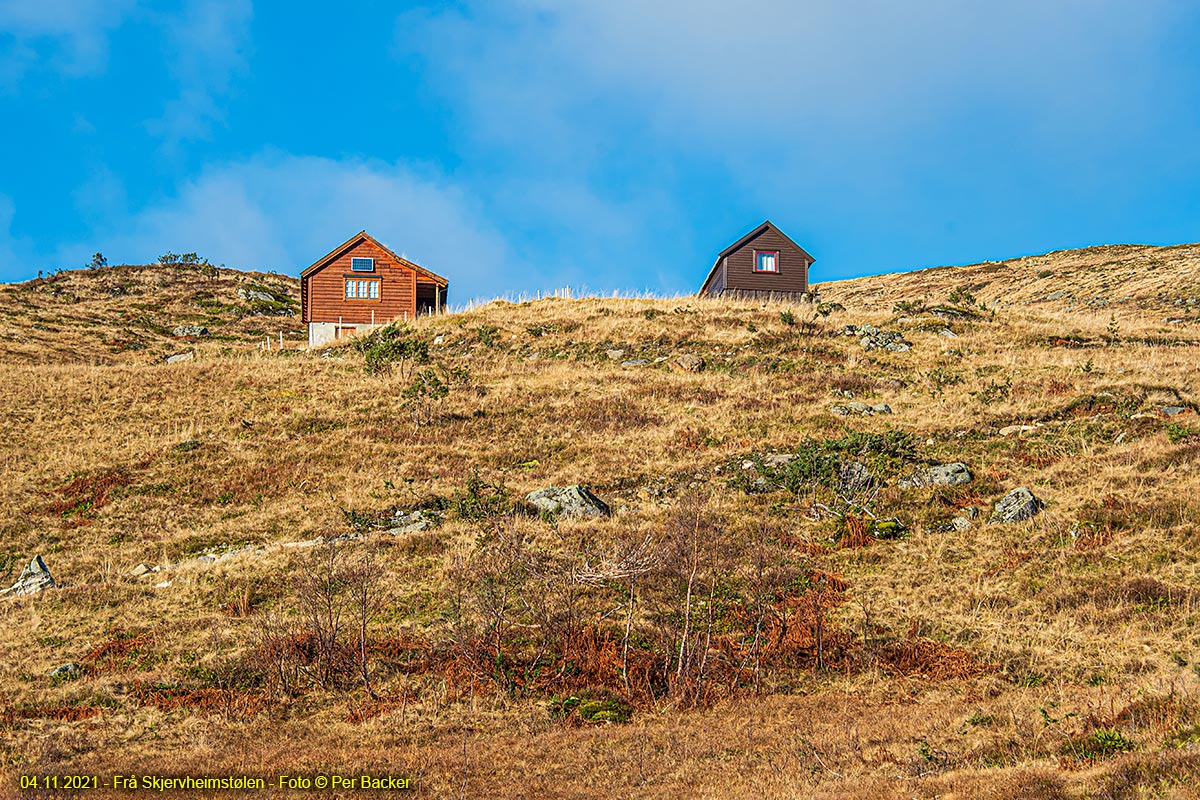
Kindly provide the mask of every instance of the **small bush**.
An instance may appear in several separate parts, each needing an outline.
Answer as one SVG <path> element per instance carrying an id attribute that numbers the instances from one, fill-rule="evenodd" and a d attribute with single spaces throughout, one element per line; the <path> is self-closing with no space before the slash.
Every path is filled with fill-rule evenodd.
<path id="1" fill-rule="evenodd" d="M 1094 760 L 1104 758 L 1120 753 L 1133 751 L 1136 747 L 1134 743 L 1123 735 L 1120 731 L 1114 728 L 1096 730 L 1079 740 L 1074 741 L 1068 747 L 1068 752 L 1064 755 L 1077 755 L 1079 759 Z"/>
<path id="2" fill-rule="evenodd" d="M 552 718 L 568 721 L 576 721 L 589 724 L 622 723 L 628 722 L 632 715 L 632 708 L 626 701 L 606 690 L 589 689 L 567 696 L 554 695 L 547 704 Z"/>
<path id="3" fill-rule="evenodd" d="M 463 491 L 456 491 L 450 503 L 451 507 L 457 516 L 465 520 L 477 522 L 511 513 L 518 507 L 509 490 L 502 480 L 492 483 L 483 479 L 477 471 L 473 471 L 466 480 Z"/>
<path id="4" fill-rule="evenodd" d="M 418 338 L 403 325 L 391 324 L 374 331 L 368 335 L 354 340 L 352 345 L 355 350 L 363 355 L 366 369 L 371 374 L 388 373 L 397 368 L 402 376 L 407 376 L 416 364 L 424 364 L 429 362 L 429 348 L 428 343 Z"/>
<path id="5" fill-rule="evenodd" d="M 164 266 L 177 267 L 188 267 L 192 266 L 203 267 L 207 267 L 211 266 L 210 262 L 205 258 L 201 257 L 195 252 L 185 253 L 176 253 L 169 251 L 159 257 L 158 263 Z"/>

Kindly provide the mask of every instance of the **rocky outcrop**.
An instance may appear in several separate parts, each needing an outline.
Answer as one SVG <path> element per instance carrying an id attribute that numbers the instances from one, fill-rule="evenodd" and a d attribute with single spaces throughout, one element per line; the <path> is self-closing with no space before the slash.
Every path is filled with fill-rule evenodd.
<path id="1" fill-rule="evenodd" d="M 421 510 L 409 512 L 397 512 L 392 519 L 392 526 L 385 531 L 391 535 L 399 535 L 415 533 L 430 529 L 436 526 L 440 520 L 434 515 Z"/>
<path id="2" fill-rule="evenodd" d="M 840 335 L 857 337 L 860 344 L 865 350 L 882 350 L 902 352 L 911 350 L 911 343 L 904 339 L 903 334 L 898 331 L 880 329 L 870 324 L 865 324 L 860 326 L 848 325 L 841 330 Z"/>
<path id="3" fill-rule="evenodd" d="M 172 335 L 178 337 L 197 337 L 208 336 L 209 332 L 208 328 L 200 325 L 180 325 L 173 328 Z"/>
<path id="4" fill-rule="evenodd" d="M 611 512 L 609 506 L 588 489 L 579 484 L 565 487 L 549 487 L 529 493 L 525 500 L 540 511 L 567 517 L 589 517 L 608 516 Z"/>
<path id="5" fill-rule="evenodd" d="M 995 510 L 989 521 L 990 524 L 1010 523 L 1028 520 L 1041 511 L 1044 507 L 1044 503 L 1033 495 L 1029 488 L 1021 487 L 1012 490 L 1004 496 L 996 506 Z"/>
<path id="6" fill-rule="evenodd" d="M 1016 434 L 1021 434 L 1036 431 L 1038 426 L 1019 424 L 1013 424 L 1015 425 L 1006 426 L 999 429 L 999 434 L 1006 437 Z"/>
<path id="7" fill-rule="evenodd" d="M 704 368 L 705 362 L 702 357 L 692 354 L 686 354 L 678 357 L 671 362 L 671 366 L 681 371 L 696 373 L 701 372 Z"/>
<path id="8" fill-rule="evenodd" d="M 847 496 L 853 496 L 874 486 L 875 482 L 874 477 L 867 466 L 857 461 L 842 461 L 839 466 L 838 487 L 840 494 Z"/>
<path id="9" fill-rule="evenodd" d="M 917 488 L 929 486 L 949 486 L 969 483 L 973 478 L 967 466 L 960 461 L 947 464 L 937 465 L 924 468 L 899 481 L 898 485 L 903 488 Z"/>
<path id="10" fill-rule="evenodd" d="M 268 292 L 252 289 L 238 288 L 236 292 L 239 297 L 245 300 L 273 303 L 279 302 L 278 298 L 274 295 Z"/>
<path id="11" fill-rule="evenodd" d="M 80 677 L 82 673 L 82 666 L 74 662 L 70 662 L 59 666 L 51 670 L 47 675 L 52 681 L 57 682 L 73 681 Z"/>
<path id="12" fill-rule="evenodd" d="M 24 569 L 16 582 L 6 590 L 0 590 L 0 595 L 10 597 L 23 596 L 35 594 L 50 588 L 56 588 L 57 584 L 51 575 L 42 557 L 39 555 L 34 557 Z"/>
<path id="13" fill-rule="evenodd" d="M 893 413 L 891 409 L 887 404 L 883 403 L 872 405 L 859 401 L 853 401 L 843 405 L 833 406 L 829 411 L 836 416 L 846 416 L 857 415 L 872 416 L 878 414 L 889 414 Z"/>

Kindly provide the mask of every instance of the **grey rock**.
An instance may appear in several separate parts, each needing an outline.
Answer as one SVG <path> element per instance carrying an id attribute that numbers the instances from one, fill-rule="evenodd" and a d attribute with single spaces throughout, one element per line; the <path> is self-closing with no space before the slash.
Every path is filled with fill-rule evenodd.
<path id="1" fill-rule="evenodd" d="M 153 569 L 144 563 L 140 563 L 130 571 L 129 575 L 132 577 L 139 577 L 153 572 Z"/>
<path id="2" fill-rule="evenodd" d="M 882 330 L 870 324 L 865 324 L 860 326 L 848 325 L 841 330 L 839 335 L 853 336 L 858 338 L 861 346 L 866 350 L 911 351 L 911 344 L 905 340 L 902 334 L 897 331 Z"/>
<path id="3" fill-rule="evenodd" d="M 762 457 L 761 461 L 764 466 L 775 468 L 785 466 L 797 457 L 795 454 L 767 454 Z M 753 461 L 744 462 L 747 468 L 753 467 Z"/>
<path id="4" fill-rule="evenodd" d="M 173 329 L 172 334 L 177 337 L 194 337 L 209 336 L 209 330 L 205 327 L 200 325 L 179 325 Z"/>
<path id="5" fill-rule="evenodd" d="M 587 517 L 606 516 L 611 513 L 610 507 L 588 489 L 579 484 L 566 487 L 550 487 L 534 491 L 526 495 L 526 500 L 538 510 L 569 517 Z"/>
<path id="6" fill-rule="evenodd" d="M 48 677 L 52 680 L 59 681 L 69 681 L 77 679 L 82 673 L 82 666 L 74 662 L 70 662 L 59 666 L 53 669 L 48 673 Z"/>
<path id="7" fill-rule="evenodd" d="M 641 366 L 649 363 L 648 359 L 636 359 L 632 360 L 623 361 L 621 365 L 623 367 L 628 367 Z"/>
<path id="8" fill-rule="evenodd" d="M 611 360 L 620 360 L 624 358 L 627 353 L 627 350 L 617 348 L 615 349 L 610 349 L 605 351 L 606 356 Z"/>
<path id="9" fill-rule="evenodd" d="M 24 569 L 16 582 L 6 590 L 0 590 L 0 596 L 8 596 L 12 597 L 36 594 L 46 589 L 58 587 L 50 573 L 42 557 L 39 555 L 34 557 Z"/>
<path id="10" fill-rule="evenodd" d="M 958 338 L 958 335 L 951 330 L 949 327 L 940 329 L 938 332 L 938 335 L 949 338 Z"/>
<path id="11" fill-rule="evenodd" d="M 1035 431 L 1037 430 L 1037 426 L 1031 425 L 1017 424 L 1004 427 L 999 430 L 999 434 L 1003 436 L 1007 436 Z"/>
<path id="12" fill-rule="evenodd" d="M 860 401 L 852 401 L 843 405 L 834 406 L 830 408 L 830 412 L 838 416 L 845 416 L 856 415 L 871 416 L 877 414 L 891 414 L 892 411 L 888 405 L 884 403 L 873 405 Z"/>
<path id="13" fill-rule="evenodd" d="M 868 467 L 858 461 L 843 461 L 839 466 L 838 489 L 844 495 L 852 495 L 872 487 L 875 483 L 874 477 Z"/>
<path id="14" fill-rule="evenodd" d="M 419 509 L 408 513 L 400 512 L 393 517 L 393 526 L 385 532 L 391 535 L 399 535 L 415 533 L 434 528 L 438 520 L 435 516 Z"/>
<path id="15" fill-rule="evenodd" d="M 947 464 L 937 465 L 922 469 L 899 481 L 898 485 L 903 488 L 918 488 L 928 486 L 947 485 L 958 485 L 968 483 L 972 480 L 972 476 L 967 466 L 959 461 Z"/>
<path id="16" fill-rule="evenodd" d="M 673 363 L 681 370 L 694 373 L 702 371 L 705 365 L 704 358 L 693 354 L 685 354 L 677 358 Z"/>
<path id="17" fill-rule="evenodd" d="M 167 364 L 171 364 L 194 360 L 194 351 L 185 351 L 185 352 L 168 355 L 165 360 Z"/>
<path id="18" fill-rule="evenodd" d="M 432 343 L 435 345 L 442 345 L 444 341 L 444 335 L 440 334 L 435 336 Z"/>
<path id="19" fill-rule="evenodd" d="M 1018 522 L 1030 519 L 1044 508 L 1044 504 L 1025 487 L 1021 487 L 1012 490 L 1004 496 L 996 506 L 995 510 L 988 523 L 993 524 Z"/>
<path id="20" fill-rule="evenodd" d="M 251 301 L 272 302 L 279 302 L 278 298 L 271 293 L 253 289 L 237 288 L 237 294 L 240 298 Z"/>
<path id="21" fill-rule="evenodd" d="M 1056 291 L 1051 293 L 1046 296 L 1046 300 L 1052 301 L 1062 299 L 1068 294 L 1064 291 Z"/>
<path id="22" fill-rule="evenodd" d="M 966 531 L 972 527 L 972 520 L 962 516 L 958 516 L 953 518 L 950 525 L 954 531 L 959 532 Z"/>
<path id="23" fill-rule="evenodd" d="M 1168 406 L 1161 409 L 1163 415 L 1170 417 L 1187 413 L 1191 410 L 1187 407 L 1177 406 Z"/>

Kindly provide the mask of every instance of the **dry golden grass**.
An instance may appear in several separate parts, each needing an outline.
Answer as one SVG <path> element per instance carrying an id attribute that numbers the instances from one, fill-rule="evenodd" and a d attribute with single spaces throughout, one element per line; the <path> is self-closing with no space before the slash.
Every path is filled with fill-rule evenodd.
<path id="1" fill-rule="evenodd" d="M 293 317 L 252 317 L 234 289 L 254 283 L 296 297 L 292 278 L 133 267 L 74 273 L 0 289 L 0 377 L 7 391 L 0 431 L 0 582 L 11 582 L 33 554 L 43 554 L 62 589 L 0 604 L 0 782 L 35 773 L 264 773 L 332 770 L 410 775 L 428 796 L 565 797 L 1191 797 L 1199 770 L 1199 431 L 1195 363 L 1200 245 L 1172 248 L 1111 247 L 826 284 L 823 297 L 847 307 L 823 319 L 806 306 L 678 299 L 506 302 L 414 323 L 438 367 L 469 371 L 434 408 L 433 424 L 414 424 L 407 374 L 367 375 L 360 355 L 346 346 L 305 351 Z M 796 659 L 765 674 L 758 694 L 746 682 L 688 703 L 670 691 L 636 697 L 630 722 L 593 726 L 554 718 L 549 693 L 453 669 L 453 596 L 502 532 L 546 560 L 609 552 L 651 534 L 661 546 L 692 502 L 713 516 L 712 558 L 747 552 L 766 525 L 779 552 L 836 581 L 827 664 L 816 667 L 808 634 L 788 642 Z M 288 699 L 236 671 L 256 652 L 268 621 L 292 609 L 311 549 L 286 544 L 353 533 L 347 518 L 460 493 L 473 473 L 521 494 L 544 486 L 585 483 L 615 506 L 613 517 L 589 523 L 511 517 L 476 524 L 451 514 L 438 529 L 397 538 L 375 531 L 346 551 L 376 550 L 389 602 L 370 626 L 379 651 L 374 700 L 362 687 L 313 688 Z M 966 461 L 976 481 L 955 489 L 880 489 L 872 508 L 909 526 L 903 539 L 838 541 L 836 522 L 810 519 L 812 495 L 746 494 L 730 483 L 748 454 L 792 452 L 805 441 L 896 430 L 913 434 L 917 461 Z M 968 505 L 983 511 L 1014 486 L 1029 486 L 1047 508 L 1029 523 L 937 530 Z M 619 586 L 576 587 L 580 623 L 621 628 L 625 611 Z M 839 328 L 867 322 L 904 331 L 912 352 L 865 351 Z M 892 416 L 838 418 L 828 411 L 851 394 L 893 408 Z M 648 587 L 632 625 L 653 634 L 657 597 Z M 212 337 L 180 345 L 169 329 L 188 322 L 209 325 Z M 56 684 L 45 673 L 68 660 L 88 667 L 80 679 Z M 681 353 L 702 355 L 707 369 L 694 375 L 669 368 Z M 745 593 L 746 569 L 726 563 L 729 591 Z M 249 544 L 257 547 L 208 564 L 193 556 Z M 137 579 L 128 573 L 140 563 L 178 567 Z M 187 347 L 196 360 L 167 366 L 161 356 Z M 282 327 L 284 351 L 256 347 Z M 998 429 L 1016 423 L 1035 430 L 1003 437 Z M 799 621 L 812 595 L 791 598 Z M 1164 405 L 1191 409 L 1168 420 Z M 948 307 L 978 315 L 938 317 Z"/>

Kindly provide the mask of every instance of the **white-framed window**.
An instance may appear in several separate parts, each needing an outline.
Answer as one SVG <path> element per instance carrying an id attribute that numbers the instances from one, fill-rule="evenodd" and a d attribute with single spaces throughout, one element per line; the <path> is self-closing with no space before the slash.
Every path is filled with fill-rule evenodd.
<path id="1" fill-rule="evenodd" d="M 364 280 L 348 279 L 345 283 L 345 297 L 347 300 L 360 299 L 364 299 L 376 300 L 380 298 L 380 280 Z"/>
<path id="2" fill-rule="evenodd" d="M 351 270 L 357 272 L 374 272 L 374 259 L 369 257 L 352 257 L 351 262 Z"/>
<path id="3" fill-rule="evenodd" d="M 754 272 L 771 273 L 778 273 L 779 251 L 755 251 L 754 268 Z"/>

